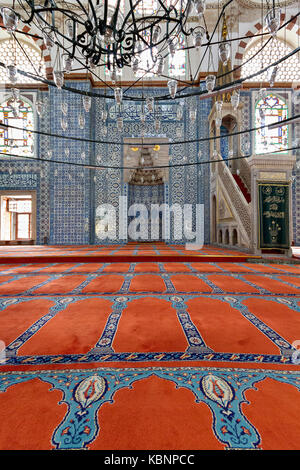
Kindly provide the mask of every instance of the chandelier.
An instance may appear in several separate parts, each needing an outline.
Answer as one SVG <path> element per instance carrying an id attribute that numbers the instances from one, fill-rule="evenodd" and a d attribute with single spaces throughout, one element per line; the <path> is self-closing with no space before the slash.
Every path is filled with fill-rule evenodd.
<path id="1" fill-rule="evenodd" d="M 155 74 L 162 74 L 164 65 L 164 58 L 169 54 L 174 56 L 178 43 L 178 38 L 181 33 L 186 37 L 193 36 L 193 47 L 199 48 L 206 29 L 199 25 L 192 28 L 187 19 L 193 14 L 201 18 L 205 10 L 206 0 L 155 0 L 155 6 L 145 0 L 76 0 L 69 2 L 62 0 L 17 0 L 18 12 L 12 8 L 2 8 L 1 12 L 4 24 L 9 32 L 15 31 L 20 20 L 23 24 L 33 25 L 38 28 L 44 40 L 45 45 L 49 50 L 55 45 L 59 48 L 64 59 L 64 68 L 68 73 L 72 68 L 72 62 L 75 57 L 80 57 L 85 60 L 86 68 L 90 69 L 100 64 L 104 64 L 111 73 L 112 80 L 116 80 L 116 71 L 126 66 L 130 67 L 136 73 L 143 52 L 149 51 L 151 59 L 150 67 Z"/>
<path id="2" fill-rule="evenodd" d="M 178 94 L 178 84 L 181 80 L 165 74 L 165 58 L 173 59 L 178 49 L 185 49 L 189 55 L 194 48 L 200 61 L 202 54 L 198 51 L 202 45 L 206 46 L 203 56 L 208 51 L 211 57 L 211 42 L 222 16 L 229 14 L 230 22 L 237 20 L 237 14 L 230 14 L 232 0 L 228 0 L 222 7 L 214 29 L 210 35 L 207 29 L 207 24 L 204 16 L 206 8 L 206 0 L 33 0 L 13 0 L 13 7 L 2 7 L 1 13 L 6 30 L 13 36 L 20 24 L 27 25 L 38 31 L 52 58 L 56 49 L 53 77 L 56 86 L 61 89 L 64 84 L 64 74 L 72 71 L 75 59 L 83 69 L 92 72 L 97 66 L 104 67 L 108 71 L 112 83 L 115 87 L 113 93 L 116 103 L 121 106 L 123 97 L 123 89 L 117 84 L 119 72 L 127 66 L 138 80 L 146 76 L 152 76 L 168 78 L 169 98 L 174 99 Z M 265 23 L 271 35 L 276 34 L 280 23 L 280 8 L 276 8 L 274 0 L 271 7 L 269 3 Z M 219 59 L 226 65 L 231 53 L 230 43 L 223 37 L 218 43 Z M 205 82 L 207 90 L 210 94 L 216 87 L 216 76 L 208 72 Z M 12 84 L 16 83 L 17 73 L 15 65 L 7 66 L 9 78 Z M 184 89 L 193 85 L 197 74 L 189 82 L 183 81 Z M 185 46 L 179 43 L 183 36 Z M 126 95 L 125 99 L 133 99 Z M 205 38 L 207 43 L 203 44 Z M 150 101 L 147 106 L 151 106 Z"/>

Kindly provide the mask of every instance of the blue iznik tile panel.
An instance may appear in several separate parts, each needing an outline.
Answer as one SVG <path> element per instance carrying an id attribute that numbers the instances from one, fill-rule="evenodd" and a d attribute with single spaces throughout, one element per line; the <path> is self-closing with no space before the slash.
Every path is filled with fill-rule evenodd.
<path id="1" fill-rule="evenodd" d="M 184 103 L 179 100 L 167 100 L 159 105 L 159 114 L 161 122 L 161 126 L 158 136 L 155 131 L 153 118 L 145 108 L 146 120 L 145 125 L 141 125 L 140 116 L 142 106 L 140 101 L 124 101 L 122 112 L 124 127 L 122 134 L 117 130 L 116 121 L 120 111 L 115 105 L 114 101 L 97 100 L 97 108 L 95 112 L 95 139 L 102 141 L 95 145 L 95 158 L 98 165 L 117 167 L 123 164 L 123 147 L 119 144 L 127 137 L 141 137 L 143 132 L 145 137 L 166 137 L 170 139 L 169 153 L 170 157 L 170 164 L 195 163 L 184 167 L 175 167 L 169 170 L 169 177 L 168 190 L 163 193 L 169 197 L 167 203 L 180 205 L 201 203 L 205 203 L 205 240 L 209 242 L 209 192 L 207 185 L 209 178 L 208 165 L 197 165 L 199 160 L 209 160 L 209 147 L 208 142 L 194 142 L 199 138 L 208 137 L 208 117 L 211 107 L 211 100 L 200 100 L 196 97 L 191 97 Z M 119 197 L 122 193 L 123 174 L 121 170 L 105 168 L 97 171 L 95 181 L 95 211 L 100 204 L 113 204 L 118 212 Z M 168 94 L 167 89 L 138 89 L 130 90 L 131 96 L 151 96 Z M 192 106 L 197 108 L 197 119 L 193 123 L 189 118 L 189 111 Z M 103 133 L 104 124 L 101 118 L 104 108 L 107 112 L 107 137 Z M 177 120 L 176 114 L 178 106 L 183 106 L 183 116 L 182 120 Z M 171 234 L 175 234 L 176 228 L 171 217 Z M 169 242 L 179 242 L 174 235 Z M 184 143 L 185 140 L 195 140 L 191 143 Z M 108 141 L 114 143 L 109 145 L 102 143 Z M 95 243 L 100 242 L 95 235 Z M 195 221 L 192 228 L 195 229 Z M 179 241 L 185 243 L 185 239 Z M 106 241 L 110 244 L 111 240 Z"/>
<path id="2" fill-rule="evenodd" d="M 63 164 L 52 164 L 50 171 L 50 233 L 49 240 L 50 244 L 88 244 L 91 240 L 90 208 L 91 192 L 91 187 L 93 180 L 92 170 L 86 169 L 82 166 L 78 166 Z M 86 113 L 83 108 L 82 95 L 50 87 L 51 132 L 62 135 L 90 139 L 93 109 Z M 90 163 L 92 147 L 90 143 L 62 138 L 51 138 L 52 160 L 57 160 L 84 165 Z M 90 82 L 67 82 L 69 86 L 85 91 L 90 91 Z M 61 126 L 63 115 L 61 107 L 64 101 L 68 106 L 67 116 L 68 128 L 64 131 Z M 79 128 L 78 119 L 80 113 L 84 116 L 85 122 L 83 129 Z"/>
<path id="3" fill-rule="evenodd" d="M 62 244 L 76 244 L 105 243 L 97 238 L 95 231 L 97 207 L 103 203 L 113 204 L 118 214 L 119 197 L 124 194 L 126 186 L 123 179 L 123 171 L 119 168 L 124 162 L 122 141 L 127 137 L 141 137 L 143 132 L 145 137 L 167 137 L 170 142 L 169 149 L 170 165 L 189 164 L 183 167 L 175 167 L 169 170 L 169 177 L 160 196 L 163 202 L 181 205 L 202 203 L 205 207 L 205 241 L 209 243 L 209 206 L 210 202 L 209 181 L 209 164 L 203 164 L 209 160 L 209 142 L 196 142 L 208 136 L 208 117 L 211 107 L 211 100 L 201 100 L 197 97 L 190 97 L 183 102 L 179 99 L 160 102 L 158 112 L 161 122 L 161 128 L 158 135 L 154 128 L 154 118 L 146 112 L 146 121 L 143 126 L 140 120 L 141 102 L 137 99 L 142 96 L 168 95 L 168 89 L 147 88 L 137 88 L 127 91 L 137 98 L 131 102 L 125 100 L 122 112 L 125 127 L 121 134 L 117 129 L 116 120 L 119 110 L 115 105 L 114 99 L 93 98 L 91 110 L 87 114 L 83 108 L 81 95 L 51 87 L 46 91 L 35 91 L 36 97 L 44 101 L 44 111 L 41 117 L 36 116 L 37 128 L 43 132 L 50 132 L 58 136 L 36 135 L 36 155 L 41 161 L 14 159 L 6 157 L 0 159 L 0 189 L 14 190 L 16 189 L 37 190 L 37 243 Z M 90 80 L 68 81 L 66 85 L 78 89 L 83 92 L 91 90 Z M 62 103 L 66 103 L 68 108 L 66 119 L 69 127 L 64 131 L 61 126 L 62 112 Z M 178 240 L 174 235 L 177 228 L 171 225 L 171 242 L 186 243 L 186 239 Z M 193 123 L 188 114 L 192 108 L 198 110 L 196 119 Z M 77 125 L 80 112 L 84 115 L 85 123 L 82 129 Z M 68 139 L 67 136 L 96 140 L 96 143 Z M 102 167 L 96 170 L 84 168 L 83 164 L 95 164 Z M 183 118 L 177 121 L 177 108 L 183 106 Z M 106 108 L 108 115 L 105 125 L 101 118 L 101 112 Z M 107 136 L 102 130 L 107 125 Z M 119 243 L 118 239 L 106 243 Z M 195 220 L 191 229 L 195 230 Z"/>

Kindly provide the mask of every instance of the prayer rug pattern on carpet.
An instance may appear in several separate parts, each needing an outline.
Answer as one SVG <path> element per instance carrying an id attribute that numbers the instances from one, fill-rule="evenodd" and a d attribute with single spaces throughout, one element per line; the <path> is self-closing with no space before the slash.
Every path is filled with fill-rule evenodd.
<path id="1" fill-rule="evenodd" d="M 296 365 L 294 341 L 300 340 L 300 310 L 299 269 L 297 265 L 242 263 L 136 263 L 53 263 L 0 266 L 0 339 L 6 343 L 5 360 L 0 361 L 0 449 L 263 449 L 300 449 L 300 426 L 298 417 L 300 410 L 300 365 Z"/>

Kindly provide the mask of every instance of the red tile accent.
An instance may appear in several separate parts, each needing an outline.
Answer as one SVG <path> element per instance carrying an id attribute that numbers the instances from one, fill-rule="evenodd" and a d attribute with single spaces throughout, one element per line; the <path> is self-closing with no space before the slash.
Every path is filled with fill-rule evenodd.
<path id="1" fill-rule="evenodd" d="M 296 23 L 297 18 L 294 18 L 287 26 L 287 28 L 288 30 L 292 30 Z"/>

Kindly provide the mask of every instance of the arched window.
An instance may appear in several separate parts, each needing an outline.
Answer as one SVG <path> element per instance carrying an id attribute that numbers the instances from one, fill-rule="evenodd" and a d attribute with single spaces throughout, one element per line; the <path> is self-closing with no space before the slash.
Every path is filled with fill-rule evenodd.
<path id="1" fill-rule="evenodd" d="M 32 106 L 21 97 L 19 100 L 14 100 L 10 98 L 0 104 L 0 121 L 4 124 L 6 124 L 27 130 L 20 130 L 11 128 L 5 129 L 7 130 L 0 129 L 0 153 L 11 154 L 22 156 L 34 156 L 34 134 L 31 132 L 34 128 L 34 114 Z M 4 157 L 1 154 L 0 157 Z"/>
<path id="2" fill-rule="evenodd" d="M 286 102 L 281 98 L 271 93 L 266 96 L 266 97 L 259 100 L 256 105 L 255 110 L 255 127 L 266 126 L 272 123 L 279 122 L 288 118 L 288 108 Z M 288 126 L 283 126 L 278 128 L 270 129 L 266 127 L 255 132 L 255 150 L 256 154 L 272 153 L 274 151 L 283 151 L 288 148 Z"/>
<path id="3" fill-rule="evenodd" d="M 182 34 L 178 36 L 177 41 L 177 49 L 172 59 L 170 55 L 169 64 L 169 75 L 175 77 L 184 76 L 186 72 L 186 52 L 183 48 L 185 47 L 185 39 L 183 34 Z"/>
<path id="4" fill-rule="evenodd" d="M 17 43 L 10 39 L 5 39 L 0 42 L 0 52 L 1 62 L 7 65 L 12 65 L 16 60 L 16 67 L 22 71 L 28 72 L 37 75 L 46 76 L 45 63 L 41 55 L 41 51 L 25 41 L 18 40 L 22 47 Z M 0 83 L 8 83 L 7 71 L 4 67 L 0 67 Z M 19 74 L 18 79 L 18 83 L 36 83 L 36 81 L 24 75 Z"/>
<path id="5" fill-rule="evenodd" d="M 243 63 L 250 60 L 242 66 L 241 74 L 242 78 L 249 76 L 270 64 L 275 62 L 291 52 L 294 49 L 286 43 L 276 38 L 274 38 L 263 48 L 261 52 L 255 55 L 262 47 L 262 43 L 258 40 L 250 43 L 246 50 L 242 60 Z M 279 64 L 276 76 L 276 82 L 291 82 L 300 80 L 300 70 L 298 56 L 299 55 L 295 54 Z M 267 71 L 248 80 L 250 82 L 269 81 L 270 68 Z"/>

